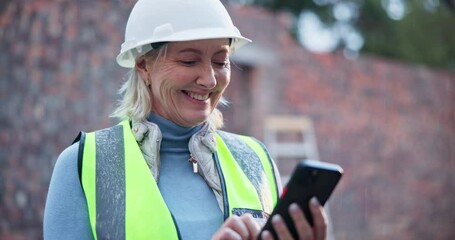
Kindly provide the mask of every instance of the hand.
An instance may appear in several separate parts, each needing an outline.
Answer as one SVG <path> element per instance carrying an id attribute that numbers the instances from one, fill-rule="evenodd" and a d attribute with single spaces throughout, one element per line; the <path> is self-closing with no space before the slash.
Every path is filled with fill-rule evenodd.
<path id="1" fill-rule="evenodd" d="M 324 210 L 315 197 L 313 197 L 310 201 L 309 207 L 313 217 L 313 227 L 308 223 L 305 217 L 303 212 L 300 208 L 296 203 L 291 204 L 288 210 L 291 217 L 292 218 L 300 239 L 309 240 L 326 240 L 327 222 L 327 218 Z M 272 224 L 280 240 L 294 239 L 293 238 L 286 226 L 284 221 L 281 216 L 275 215 L 272 219 Z M 261 236 L 262 240 L 273 240 L 273 235 L 268 231 L 264 231 Z"/>
<path id="2" fill-rule="evenodd" d="M 236 215 L 229 217 L 216 233 L 212 236 L 212 240 L 253 240 L 258 234 L 260 230 L 259 223 L 255 221 L 252 215 L 247 213 L 240 217 Z"/>

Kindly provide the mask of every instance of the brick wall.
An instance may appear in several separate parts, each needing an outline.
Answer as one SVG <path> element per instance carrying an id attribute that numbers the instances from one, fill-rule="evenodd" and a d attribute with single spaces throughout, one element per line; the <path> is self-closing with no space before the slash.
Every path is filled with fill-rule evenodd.
<path id="1" fill-rule="evenodd" d="M 455 202 L 453 194 L 455 180 L 451 173 L 454 169 L 454 74 L 364 56 L 356 61 L 348 61 L 337 55 L 313 55 L 299 47 L 286 33 L 290 18 L 284 14 L 273 14 L 257 8 L 231 7 L 231 12 L 235 22 L 246 36 L 253 38 L 254 43 L 237 54 L 233 83 L 227 94 L 235 109 L 226 109 L 227 128 L 262 138 L 262 119 L 270 114 L 282 114 L 309 115 L 315 123 L 321 160 L 340 163 L 347 172 L 330 204 L 335 233 L 338 239 L 436 239 L 449 239 L 455 237 L 451 227 L 455 222 L 455 214 L 451 207 Z M 53 165 L 60 152 L 69 145 L 80 130 L 91 130 L 109 126 L 116 121 L 107 117 L 114 107 L 118 89 L 126 73 L 124 69 L 116 66 L 114 58 L 122 41 L 124 28 L 129 11 L 134 1 L 79 1 L 20 0 L 4 2 L 0 9 L 0 111 L 0 239 L 39 239 L 42 235 L 43 208 Z"/>
<path id="2" fill-rule="evenodd" d="M 1 104 L 0 119 L 0 239 L 39 239 L 42 235 L 43 209 L 53 166 L 59 153 L 72 142 L 80 130 L 91 130 L 107 126 L 114 122 L 107 117 L 113 109 L 117 97 L 116 93 L 125 71 L 115 65 L 114 58 L 122 41 L 124 28 L 131 3 L 124 1 L 20 1 L 10 1 L 4 6 L 0 16 L 0 100 Z"/>
<path id="3" fill-rule="evenodd" d="M 272 114 L 307 115 L 314 121 L 321 160 L 341 164 L 345 170 L 345 175 L 331 201 L 330 206 L 335 238 L 340 239 L 451 239 L 455 237 L 455 231 L 451 228 L 455 223 L 455 211 L 452 207 L 455 203 L 455 178 L 453 174 L 455 167 L 455 73 L 433 70 L 420 66 L 407 65 L 385 59 L 362 56 L 355 61 L 347 60 L 339 54 L 311 54 L 297 45 L 283 30 L 289 26 L 288 18 L 282 13 L 273 15 L 259 9 L 241 8 L 233 11 L 242 32 L 256 41 L 257 47 L 272 52 L 276 62 L 271 64 L 255 64 L 261 77 L 249 81 L 263 82 L 254 89 L 250 89 L 255 99 L 264 99 L 263 106 L 252 107 L 251 114 L 260 119 Z M 243 130 L 261 138 L 262 125 L 252 121 L 249 128 Z M 293 169 L 280 160 L 280 168 L 286 171 Z M 268 28 L 260 32 L 257 26 L 264 26 Z"/>
<path id="4" fill-rule="evenodd" d="M 451 207 L 455 202 L 454 194 L 447 193 L 454 189 L 455 179 L 452 174 L 455 162 L 454 148 L 455 144 L 454 108 L 455 92 L 453 75 L 440 72 L 433 72 L 421 67 L 411 67 L 376 59 L 363 58 L 359 61 L 351 62 L 344 60 L 340 57 L 322 56 L 313 58 L 304 67 L 291 63 L 286 66 L 290 75 L 287 82 L 285 104 L 295 113 L 303 113 L 315 120 L 321 159 L 343 165 L 346 170 L 346 175 L 332 204 L 332 211 L 337 235 L 342 239 L 448 239 L 453 238 L 455 233 L 450 227 L 455 221 L 455 212 Z"/>

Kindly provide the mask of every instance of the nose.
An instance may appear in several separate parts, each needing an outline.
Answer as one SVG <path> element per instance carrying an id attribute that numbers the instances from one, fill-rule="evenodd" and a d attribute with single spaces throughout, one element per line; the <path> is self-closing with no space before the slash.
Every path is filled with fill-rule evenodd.
<path id="1" fill-rule="evenodd" d="M 196 81 L 198 85 L 202 86 L 208 89 L 211 89 L 215 87 L 217 83 L 216 77 L 216 73 L 212 65 L 209 65 L 204 68 Z"/>

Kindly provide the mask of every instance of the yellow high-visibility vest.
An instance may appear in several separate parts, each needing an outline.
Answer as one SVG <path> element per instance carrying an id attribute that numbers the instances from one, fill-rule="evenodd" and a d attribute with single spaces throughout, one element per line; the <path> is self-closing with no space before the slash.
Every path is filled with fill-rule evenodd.
<path id="1" fill-rule="evenodd" d="M 79 162 L 79 170 L 81 182 L 87 202 L 91 228 L 95 239 L 180 239 L 178 229 L 141 152 L 132 132 L 128 121 L 123 121 L 118 125 L 105 129 L 80 135 Z M 256 217 L 264 217 L 271 213 L 278 198 L 278 191 L 272 162 L 263 145 L 253 138 L 218 131 L 216 135 L 217 151 L 213 156 L 220 176 L 224 202 L 224 215 L 225 219 L 233 214 L 240 215 L 247 212 Z"/>

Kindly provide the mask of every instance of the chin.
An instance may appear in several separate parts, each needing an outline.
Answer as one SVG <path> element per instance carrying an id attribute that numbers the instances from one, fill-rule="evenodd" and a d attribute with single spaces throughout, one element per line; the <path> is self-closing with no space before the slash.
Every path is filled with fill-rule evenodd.
<path id="1" fill-rule="evenodd" d="M 201 115 L 198 114 L 198 116 L 192 115 L 192 116 L 187 118 L 187 124 L 188 122 L 191 126 L 195 126 L 207 121 L 209 118 L 209 114 L 205 114 Z"/>

